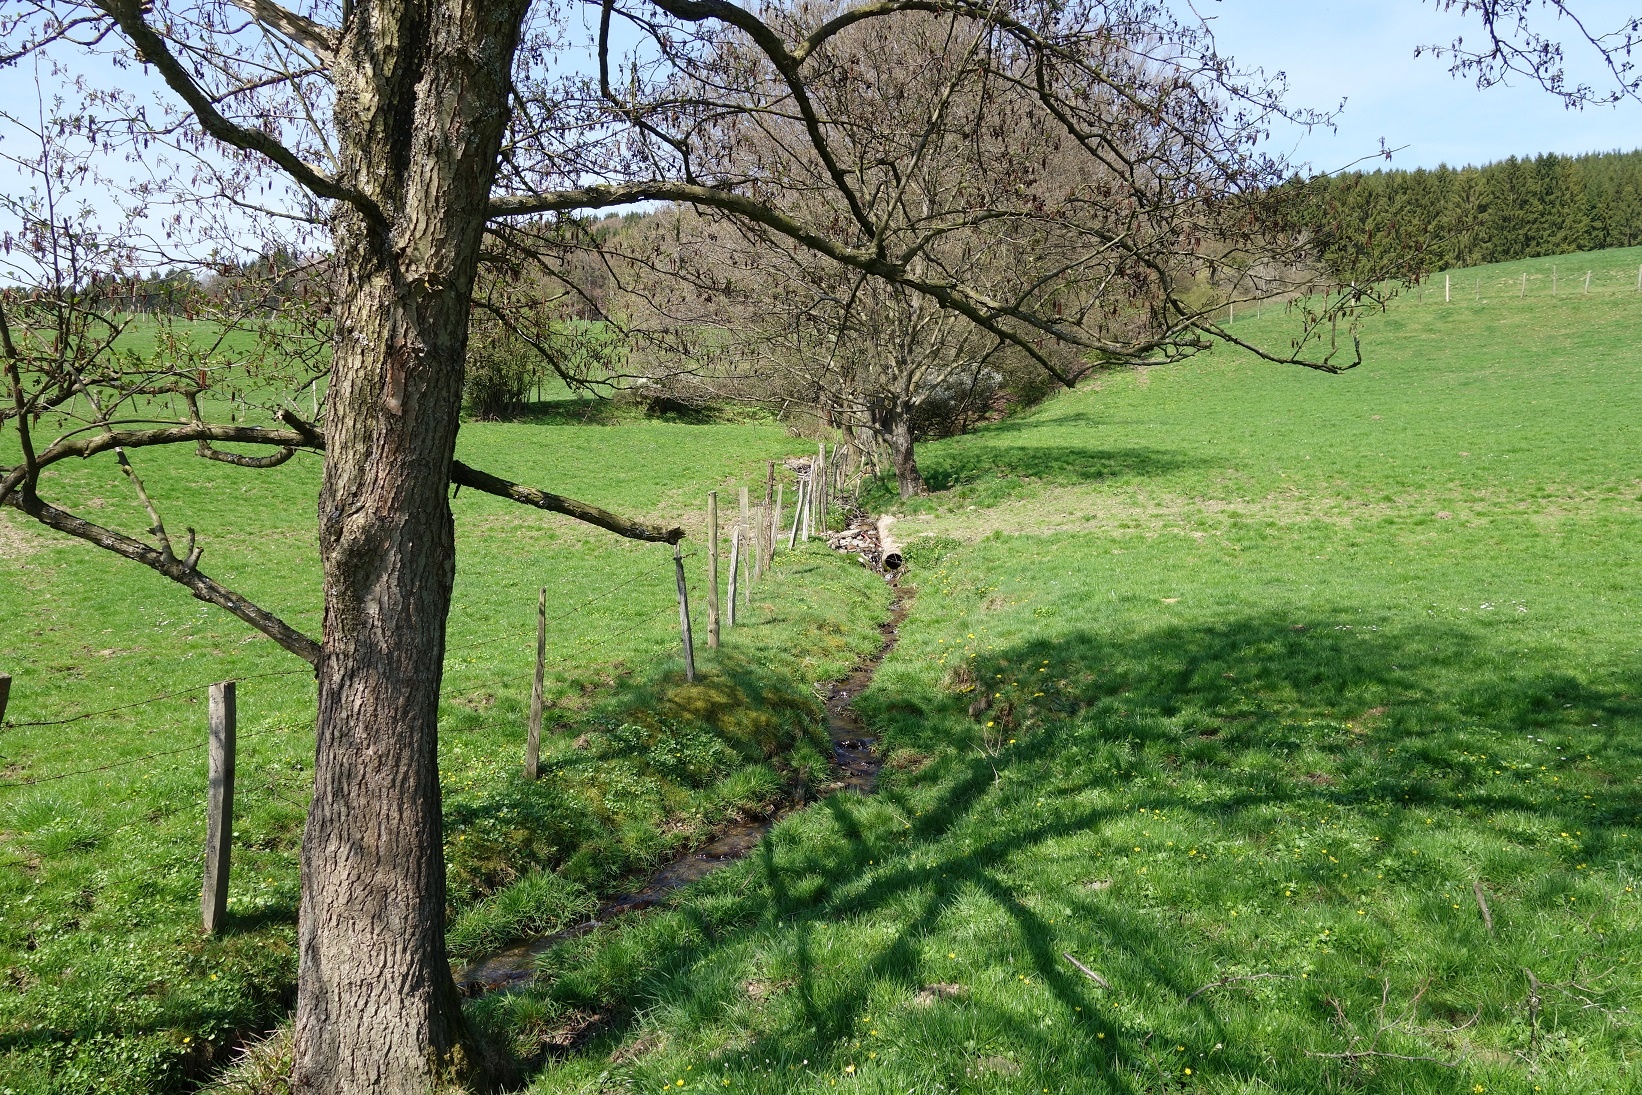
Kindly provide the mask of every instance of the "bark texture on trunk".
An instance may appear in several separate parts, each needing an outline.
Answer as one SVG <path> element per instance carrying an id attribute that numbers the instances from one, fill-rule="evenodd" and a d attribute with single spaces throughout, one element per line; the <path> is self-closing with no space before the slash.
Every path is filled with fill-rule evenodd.
<path id="1" fill-rule="evenodd" d="M 326 429 L 327 458 L 318 518 L 326 597 L 317 727 L 316 786 L 304 839 L 294 1083 L 303 1093 L 425 1093 L 448 1081 L 477 1078 L 445 949 L 445 888 L 436 733 L 445 626 L 454 575 L 454 537 L 447 492 L 458 426 L 471 291 L 506 112 L 508 82 L 524 0 L 412 0 L 355 4 L 336 51 L 337 125 L 344 178 L 379 204 L 386 224 L 370 224 L 354 209 L 341 210 L 335 241 L 341 274 L 336 303 L 338 331 Z"/>
<path id="2" fill-rule="evenodd" d="M 905 499 L 930 493 L 916 462 L 910 408 L 898 406 L 891 412 L 890 431 L 890 447 L 900 498 Z"/>

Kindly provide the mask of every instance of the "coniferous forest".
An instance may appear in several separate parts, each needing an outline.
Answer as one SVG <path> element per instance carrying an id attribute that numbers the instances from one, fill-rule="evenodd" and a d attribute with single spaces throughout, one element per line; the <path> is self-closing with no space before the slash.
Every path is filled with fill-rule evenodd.
<path id="1" fill-rule="evenodd" d="M 1302 204 L 1305 225 L 1317 233 L 1320 259 L 1340 279 L 1368 280 L 1404 270 L 1434 270 L 1597 249 L 1632 246 L 1642 241 L 1642 150 L 1569 156 L 1547 154 L 1525 159 L 1510 158 L 1480 167 L 1362 171 L 1319 177 L 1293 185 L 1306 196 Z"/>

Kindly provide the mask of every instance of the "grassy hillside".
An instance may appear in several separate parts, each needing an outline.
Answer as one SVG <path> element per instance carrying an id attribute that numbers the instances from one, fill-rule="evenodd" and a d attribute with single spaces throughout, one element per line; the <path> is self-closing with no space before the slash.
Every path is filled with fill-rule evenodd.
<path id="1" fill-rule="evenodd" d="M 725 1091 L 1610 1092 L 1637 1088 L 1642 932 L 1642 684 L 1636 587 L 1642 555 L 1642 389 L 1636 381 L 1642 297 L 1593 294 L 1437 305 L 1405 297 L 1369 326 L 1367 366 L 1339 378 L 1283 369 L 1222 351 L 1184 366 L 1110 375 L 1025 417 L 922 449 L 934 496 L 907 508 L 917 602 L 897 649 L 863 701 L 894 755 L 876 798 L 840 797 L 781 824 L 751 861 L 702 883 L 674 910 L 608 929 L 548 954 L 534 992 L 482 1002 L 479 1013 L 551 1066 L 532 1091 L 707 1088 Z M 1285 317 L 1268 312 L 1239 330 L 1280 342 Z M 1634 252 L 1588 257 L 1634 275 Z M 1517 267 L 1480 274 L 1505 284 Z"/>
<path id="2" fill-rule="evenodd" d="M 293 984 L 297 848 L 311 778 L 314 694 L 311 671 L 270 642 L 147 571 L 26 523 L 10 510 L 0 515 L 0 666 L 16 677 L 0 749 L 0 971 L 0 1092 L 173 1091 L 225 1053 L 235 1032 L 264 1030 L 283 1014 Z M 730 815 L 761 812 L 800 783 L 826 779 L 814 683 L 838 675 L 873 644 L 888 595 L 874 578 L 816 548 L 785 557 L 717 658 L 700 642 L 701 683 L 682 686 L 672 552 L 466 491 L 454 500 L 460 549 L 441 718 L 446 837 L 458 955 L 577 912 L 629 873 L 699 839 Z M 773 426 L 696 426 L 628 419 L 606 427 L 563 424 L 559 415 L 531 425 L 473 424 L 462 432 L 463 460 L 634 516 L 685 523 L 696 623 L 703 633 L 701 514 L 707 489 L 763 480 L 764 460 L 806 447 Z M 269 472 L 141 451 L 132 455 L 173 530 L 196 526 L 206 547 L 203 569 L 314 635 L 319 627 L 319 577 L 313 509 L 320 464 L 304 457 Z M 230 933 L 216 941 L 200 939 L 198 906 L 205 791 L 205 682 L 239 677 L 239 749 Z M 41 490 L 135 534 L 148 522 L 111 460 L 54 467 Z M 549 587 L 549 731 L 539 784 L 519 778 L 535 636 L 537 588 Z M 559 869 L 556 907 L 523 909 L 480 899 L 540 869 Z"/>

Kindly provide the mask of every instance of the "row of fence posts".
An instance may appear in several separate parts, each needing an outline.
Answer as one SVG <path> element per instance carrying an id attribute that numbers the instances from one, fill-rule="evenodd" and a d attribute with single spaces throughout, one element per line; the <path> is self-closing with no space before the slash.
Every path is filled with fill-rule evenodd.
<path id="1" fill-rule="evenodd" d="M 209 685 L 208 722 L 207 826 L 201 896 L 202 923 L 207 934 L 218 934 L 225 926 L 231 859 L 237 723 L 236 681 L 228 680 Z M 772 566 L 783 525 L 784 485 L 777 482 L 774 460 L 767 464 L 764 503 L 752 510 L 747 487 L 740 490 L 739 519 L 731 531 L 726 629 L 735 625 L 737 600 L 750 605 L 750 584 L 763 578 Z M 823 443 L 809 469 L 797 478 L 795 515 L 788 538 L 790 550 L 801 539 L 825 532 L 829 510 L 844 490 L 844 470 L 835 445 L 830 469 Z M 526 747 L 525 775 L 530 781 L 538 778 L 545 688 L 547 588 L 541 587 L 538 600 L 536 654 Z M 709 646 L 717 648 L 720 642 L 718 491 L 708 493 L 708 622 Z M 682 550 L 676 544 L 673 557 L 687 680 L 695 680 L 694 652 Z M 12 685 L 12 675 L 0 673 L 0 725 L 4 722 Z"/>
<path id="2" fill-rule="evenodd" d="M 727 584 L 721 581 L 722 534 L 718 490 L 708 491 L 706 514 L 708 547 L 706 605 L 708 646 L 718 650 L 723 632 L 735 626 L 739 610 L 750 606 L 752 585 L 762 580 L 771 569 L 785 525 L 785 484 L 778 480 L 775 461 L 767 461 L 763 501 L 754 507 L 748 487 L 740 487 L 736 520 L 730 531 Z M 796 475 L 794 512 L 787 546 L 790 551 L 802 540 L 825 533 L 830 515 L 845 491 L 847 468 L 835 443 L 829 456 L 827 444 L 822 442 L 808 467 Z M 547 588 L 539 588 L 536 655 L 524 764 L 525 779 L 533 781 L 539 777 L 546 662 Z M 690 683 L 696 679 L 693 632 L 682 546 L 675 544 L 673 558 L 685 676 Z"/>
<path id="3" fill-rule="evenodd" d="M 1444 273 L 1444 303 L 1453 303 L 1453 274 Z M 1551 271 L 1551 296 L 1559 295 L 1559 270 L 1557 264 L 1553 264 Z M 1525 298 L 1529 274 L 1525 271 L 1520 275 L 1519 288 L 1519 298 Z M 1583 278 L 1583 295 L 1589 295 L 1591 288 L 1591 281 L 1594 271 L 1587 271 Z M 1480 302 L 1481 284 L 1481 274 L 1474 276 L 1474 300 Z M 1415 289 L 1416 300 L 1423 303 L 1425 286 L 1422 281 Z M 1635 291 L 1642 293 L 1642 265 L 1638 266 Z M 1235 322 L 1235 303 L 1228 303 L 1228 322 Z M 1256 318 L 1260 318 L 1262 301 L 1255 300 Z"/>

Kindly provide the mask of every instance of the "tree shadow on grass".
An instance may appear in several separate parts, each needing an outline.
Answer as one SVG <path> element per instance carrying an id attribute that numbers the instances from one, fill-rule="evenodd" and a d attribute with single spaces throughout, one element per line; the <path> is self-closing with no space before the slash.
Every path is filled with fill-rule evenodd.
<path id="1" fill-rule="evenodd" d="M 932 491 L 945 491 L 967 485 L 982 485 L 991 480 L 1014 478 L 1073 485 L 1161 475 L 1201 463 L 1176 451 L 1149 447 L 1103 448 L 1095 446 L 1041 445 L 1030 446 L 993 444 L 983 438 L 967 443 L 933 447 L 919 461 L 926 483 Z"/>
<path id="2" fill-rule="evenodd" d="M 971 720 L 965 696 L 895 666 L 861 702 L 891 743 L 935 758 L 920 773 L 892 778 L 873 800 L 840 794 L 775 829 L 748 863 L 692 886 L 673 907 L 546 955 L 539 984 L 517 997 L 480 1002 L 484 1023 L 510 1030 L 579 1008 L 616 1017 L 580 1054 L 609 1054 L 643 1022 L 689 1034 L 744 1029 L 698 1066 L 726 1070 L 738 1089 L 779 1090 L 770 1068 L 863 1069 L 863 1025 L 895 1026 L 899 1052 L 927 1054 L 927 1077 L 955 1089 L 1154 1090 L 1181 1080 L 1181 1063 L 1226 1078 L 1259 1076 L 1289 1090 L 1319 1090 L 1358 1066 L 1316 1055 L 1340 1051 L 1385 990 L 1414 995 L 1412 965 L 1448 966 L 1424 1006 L 1459 1016 L 1479 991 L 1492 1001 L 1490 1036 L 1509 1039 L 1521 966 L 1550 962 L 1531 922 L 1553 915 L 1587 863 L 1614 862 L 1642 815 L 1642 681 L 1595 685 L 1549 662 L 1512 671 L 1487 658 L 1486 630 L 1435 623 L 1378 631 L 1331 623 L 1326 612 L 1307 626 L 1273 615 L 1119 635 L 1080 631 L 1012 646 L 976 659 L 975 674 L 993 679 L 993 708 Z M 1099 861 L 1089 855 L 1125 837 L 1142 808 L 1258 858 L 1276 835 L 1330 819 L 1340 857 L 1406 875 L 1410 892 L 1436 891 L 1451 877 L 1500 884 L 1501 936 L 1475 917 L 1433 926 L 1449 899 L 1385 928 L 1394 940 L 1317 952 L 1317 973 L 1261 1006 L 1283 1012 L 1277 1043 L 1249 1038 L 1253 1003 L 1236 992 L 1207 992 L 1233 960 L 1285 969 L 1297 959 L 1288 943 L 1216 950 L 1212 898 L 1255 903 L 1233 872 L 1178 891 L 1180 904 L 1145 898 L 1145 885 L 1126 847 Z M 1290 919 L 1351 913 L 1358 889 L 1326 854 L 1291 863 L 1284 846 L 1281 865 L 1305 904 L 1260 912 L 1280 933 Z M 1385 1059 L 1370 1090 L 1451 1090 L 1462 1074 L 1431 1061 Z M 1142 887 L 1128 900 L 1034 873 L 1071 841 L 1091 872 Z M 970 933 L 995 956 L 989 968 L 931 951 L 929 939 Z M 639 1052 L 617 1066 L 639 1084 L 661 1077 Z M 1052 1007 L 1009 995 L 1016 977 L 1041 985 Z M 1114 985 L 1104 990 L 1062 957 L 1072 949 Z M 1452 1056 L 1409 1028 L 1410 1056 Z M 919 998 L 950 981 L 965 986 L 961 999 Z"/>

